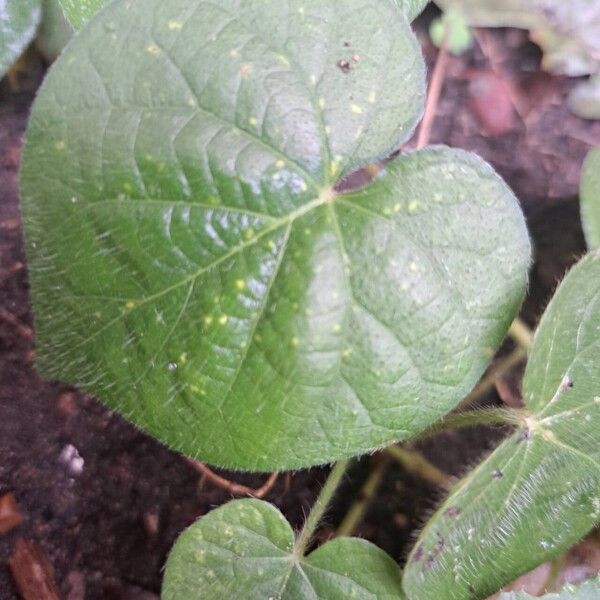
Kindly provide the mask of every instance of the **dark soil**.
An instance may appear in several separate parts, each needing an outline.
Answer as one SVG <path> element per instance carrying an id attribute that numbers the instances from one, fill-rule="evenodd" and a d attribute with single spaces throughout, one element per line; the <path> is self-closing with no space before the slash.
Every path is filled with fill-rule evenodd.
<path id="1" fill-rule="evenodd" d="M 177 534 L 198 517 L 231 497 L 208 482 L 201 485 L 198 474 L 183 458 L 165 448 L 81 392 L 59 383 L 41 380 L 33 367 L 34 346 L 18 200 L 18 175 L 21 142 L 31 101 L 45 69 L 32 53 L 19 80 L 21 91 L 14 92 L 5 80 L 0 87 L 0 496 L 12 491 L 25 518 L 23 525 L 0 537 L 0 600 L 18 598 L 6 563 L 19 536 L 40 543 L 53 567 L 59 588 L 67 599 L 150 599 L 159 593 L 162 565 Z M 585 249 L 578 217 L 577 188 L 581 163 L 589 147 L 600 144 L 600 123 L 585 122 L 568 114 L 564 100 L 574 81 L 551 77 L 539 71 L 539 54 L 521 32 L 505 31 L 489 34 L 493 50 L 486 58 L 478 47 L 463 57 L 450 59 L 432 141 L 475 150 L 494 165 L 521 198 L 536 247 L 530 293 L 524 307 L 524 316 L 532 325 L 540 315 L 558 280 Z M 441 492 L 393 463 L 359 532 L 402 561 L 416 529 L 438 502 Z M 450 474 L 459 475 L 503 434 L 498 429 L 478 428 L 443 435 L 421 446 L 431 460 Z M 282 475 L 266 499 L 276 504 L 295 526 L 299 526 L 325 475 L 324 468 Z M 518 104 L 520 108 L 498 125 L 479 99 L 487 84 L 497 86 L 499 78 L 511 84 L 507 102 Z M 364 458 L 352 469 L 327 522 L 334 527 L 343 516 L 367 474 L 371 458 Z M 81 473 L 64 459 L 71 445 L 84 460 Z M 264 476 L 237 475 L 236 480 L 254 486 L 264 482 Z M 432 61 L 436 54 L 423 35 L 426 54 Z M 495 394 L 484 400 L 489 403 L 500 402 Z M 428 15 L 424 16 L 420 29 L 424 31 Z M 331 530 L 324 526 L 321 532 L 323 538 Z"/>

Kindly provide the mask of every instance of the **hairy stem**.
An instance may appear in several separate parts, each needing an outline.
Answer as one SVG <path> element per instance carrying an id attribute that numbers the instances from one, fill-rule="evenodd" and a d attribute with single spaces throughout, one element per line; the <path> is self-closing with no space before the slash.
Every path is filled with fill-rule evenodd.
<path id="1" fill-rule="evenodd" d="M 351 536 L 355 531 L 363 519 L 370 504 L 377 492 L 380 486 L 389 464 L 390 456 L 383 454 L 368 476 L 360 491 L 357 499 L 350 508 L 335 533 L 335 537 L 347 536 Z"/>
<path id="2" fill-rule="evenodd" d="M 415 436 L 412 440 L 419 440 L 436 434 L 448 430 L 479 425 L 506 425 L 517 426 L 523 423 L 524 419 L 529 413 L 524 409 L 489 408 L 455 413 L 449 415 L 429 427 Z"/>
<path id="3" fill-rule="evenodd" d="M 344 460 L 336 463 L 333 467 L 307 517 L 303 527 L 298 536 L 294 548 L 294 554 L 298 557 L 303 556 L 312 539 L 314 533 L 343 478 L 348 468 L 350 461 Z"/>

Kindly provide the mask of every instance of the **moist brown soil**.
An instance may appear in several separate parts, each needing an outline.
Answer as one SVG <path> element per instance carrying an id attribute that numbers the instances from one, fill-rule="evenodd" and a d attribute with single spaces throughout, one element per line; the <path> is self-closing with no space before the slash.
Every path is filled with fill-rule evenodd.
<path id="1" fill-rule="evenodd" d="M 0 600 L 18 598 L 7 564 L 18 537 L 39 543 L 51 563 L 60 592 L 68 599 L 150 599 L 158 597 L 164 560 L 178 533 L 200 516 L 229 499 L 230 495 L 201 478 L 181 456 L 168 450 L 85 394 L 61 383 L 41 380 L 34 368 L 34 344 L 19 207 L 18 183 L 21 143 L 32 99 L 45 70 L 38 56 L 29 53 L 25 70 L 17 75 L 18 91 L 5 80 L 0 86 L 0 494 L 12 492 L 25 518 L 21 525 L 0 537 Z M 600 144 L 600 125 L 570 115 L 564 101 L 574 81 L 550 76 L 539 70 L 540 55 L 523 32 L 508 30 L 485 34 L 486 56 L 478 45 L 466 55 L 450 59 L 431 141 L 476 151 L 494 165 L 520 197 L 535 244 L 535 261 L 523 316 L 533 326 L 565 270 L 584 252 L 577 197 L 580 166 L 589 147 Z M 358 532 L 402 561 L 418 528 L 441 498 L 441 491 L 406 472 L 400 465 L 391 464 L 380 490 Z M 478 427 L 442 435 L 420 445 L 427 457 L 446 472 L 458 476 L 504 435 L 500 429 Z M 266 498 L 277 505 L 295 527 L 299 526 L 327 472 L 323 468 L 282 475 Z M 366 457 L 352 468 L 320 533 L 324 539 L 340 521 L 364 481 L 373 457 Z M 424 35 L 431 11 L 417 24 L 429 63 L 437 54 Z M 84 460 L 81 472 L 70 468 L 63 458 L 71 445 Z M 251 486 L 261 485 L 265 476 L 224 474 Z M 497 110 L 485 95 L 506 102 Z M 482 400 L 487 404 L 501 402 L 495 393 Z"/>

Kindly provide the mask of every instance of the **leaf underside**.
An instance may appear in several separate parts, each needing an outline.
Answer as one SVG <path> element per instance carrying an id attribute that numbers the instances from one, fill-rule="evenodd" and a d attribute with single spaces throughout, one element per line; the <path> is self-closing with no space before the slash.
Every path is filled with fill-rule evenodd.
<path id="1" fill-rule="evenodd" d="M 600 579 L 593 581 L 588 581 L 578 586 L 568 585 L 559 592 L 541 596 L 541 600 L 597 600 L 600 596 Z M 524 592 L 510 592 L 501 594 L 499 600 L 534 600 L 534 597 Z"/>
<path id="2" fill-rule="evenodd" d="M 580 197 L 582 222 L 587 244 L 590 249 L 600 248 L 600 147 L 589 153 L 584 163 L 582 171 Z"/>
<path id="3" fill-rule="evenodd" d="M 334 461 L 413 435 L 455 406 L 473 387 L 493 355 L 523 297 L 530 249 L 522 215 L 510 190 L 485 163 L 470 154 L 441 147 L 409 154 L 393 162 L 373 185 L 352 193 L 335 193 L 334 187 L 346 173 L 387 154 L 410 136 L 422 110 L 425 70 L 415 37 L 390 0 L 315 1 L 285 0 L 253 1 L 147 0 L 111 4 L 89 23 L 65 51 L 46 80 L 33 109 L 23 162 L 22 191 L 30 276 L 37 331 L 37 361 L 42 373 L 83 387 L 170 446 L 211 464 L 255 470 L 287 469 Z"/>
<path id="4" fill-rule="evenodd" d="M 306 557 L 297 558 L 294 554 L 294 534 L 288 522 L 278 510 L 270 504 L 256 500 L 236 500 L 209 513 L 185 531 L 176 542 L 167 561 L 161 599 L 166 600 L 221 600 L 227 598 L 250 600 L 258 598 L 284 600 L 349 600 L 398 600 L 402 598 L 400 570 L 394 561 L 379 548 L 363 540 L 348 538 L 339 538 L 324 544 Z"/>
<path id="5" fill-rule="evenodd" d="M 600 371 L 597 366 L 600 344 L 600 255 L 596 251 L 583 259 L 567 276 L 551 302 L 539 326 L 523 382 L 524 401 L 531 414 L 520 428 L 460 483 L 426 526 L 410 557 L 404 577 L 404 589 L 412 600 L 435 598 L 457 600 L 485 597 L 545 561 L 565 551 L 595 526 L 600 516 L 600 447 L 598 443 L 598 428 L 600 420 Z"/>
<path id="6" fill-rule="evenodd" d="M 34 38 L 41 16 L 41 0 L 0 0 L 0 77 L 1 79 Z"/>

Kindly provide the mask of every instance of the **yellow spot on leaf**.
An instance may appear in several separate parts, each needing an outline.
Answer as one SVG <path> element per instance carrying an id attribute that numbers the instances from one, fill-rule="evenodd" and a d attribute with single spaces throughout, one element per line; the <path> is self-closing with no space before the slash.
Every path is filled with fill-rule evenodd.
<path id="1" fill-rule="evenodd" d="M 182 29 L 182 23 L 174 20 L 170 20 L 168 23 L 168 28 L 171 30 L 178 30 Z"/>
<path id="2" fill-rule="evenodd" d="M 241 279 L 238 279 L 235 284 L 237 289 L 241 290 L 245 289 L 246 285 L 245 281 Z"/>
<path id="3" fill-rule="evenodd" d="M 160 50 L 159 49 L 156 45 L 152 44 L 146 48 L 146 50 L 147 52 L 153 55 L 154 55 L 158 54 Z"/>
<path id="4" fill-rule="evenodd" d="M 56 142 L 55 147 L 55 149 L 59 151 L 63 151 L 64 150 L 66 146 L 65 142 L 61 140 L 61 141 Z"/>
<path id="5" fill-rule="evenodd" d="M 368 101 L 370 104 L 374 104 L 376 102 L 377 96 L 375 92 L 373 91 L 371 91 L 368 96 Z"/>
<path id="6" fill-rule="evenodd" d="M 219 324 L 224 325 L 227 323 L 228 319 L 227 315 L 222 315 L 219 319 Z"/>
<path id="7" fill-rule="evenodd" d="M 358 114 L 362 114 L 363 112 L 363 108 L 356 104 L 351 104 L 350 108 L 352 113 Z"/>

